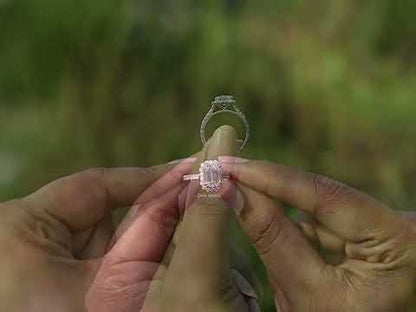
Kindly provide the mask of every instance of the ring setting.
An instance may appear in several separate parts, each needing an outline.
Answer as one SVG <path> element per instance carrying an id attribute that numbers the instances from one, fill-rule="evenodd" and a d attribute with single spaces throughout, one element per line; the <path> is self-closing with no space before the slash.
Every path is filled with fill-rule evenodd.
<path id="1" fill-rule="evenodd" d="M 219 114 L 228 113 L 233 115 L 239 118 L 242 122 L 245 128 L 245 137 L 243 140 L 239 140 L 240 144 L 240 151 L 244 148 L 248 142 L 250 134 L 250 129 L 248 121 L 246 117 L 237 105 L 232 95 L 222 95 L 214 98 L 210 109 L 202 120 L 200 130 L 200 137 L 203 144 L 205 145 L 207 141 L 205 134 L 205 129 L 210 119 Z"/>
<path id="2" fill-rule="evenodd" d="M 228 175 L 223 173 L 221 162 L 217 160 L 207 160 L 200 164 L 199 174 L 194 174 L 184 175 L 183 179 L 186 181 L 193 180 L 199 180 L 201 188 L 205 191 L 209 193 L 217 193 L 221 191 L 223 182 L 223 179 L 228 179 L 229 177 Z"/>

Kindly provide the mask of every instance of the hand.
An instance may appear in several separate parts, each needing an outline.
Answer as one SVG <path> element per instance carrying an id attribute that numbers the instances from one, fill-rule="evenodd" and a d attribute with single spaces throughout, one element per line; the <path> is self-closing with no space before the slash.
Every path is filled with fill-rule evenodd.
<path id="1" fill-rule="evenodd" d="M 97 271 L 113 234 L 113 227 L 111 219 L 111 209 L 131 205 L 137 196 L 151 184 L 172 169 L 173 165 L 164 165 L 147 168 L 92 169 L 63 178 L 51 183 L 29 196 L 0 204 L 0 247 L 2 251 L 0 258 L 0 311 L 27 311 L 39 312 L 84 311 L 84 300 L 85 294 Z M 180 166 L 180 173 L 188 172 L 192 164 Z M 145 252 L 146 247 L 135 244 Z"/>
<path id="2" fill-rule="evenodd" d="M 140 213 L 130 213 L 116 235 L 116 241 L 113 247 L 105 257 L 102 265 L 90 289 L 86 300 L 88 311 L 112 312 L 121 311 L 127 312 L 140 311 L 146 312 L 205 311 L 248 311 L 249 305 L 253 303 L 240 292 L 232 277 L 228 262 L 226 241 L 228 225 L 232 215 L 229 206 L 242 208 L 242 194 L 237 192 L 236 186 L 228 182 L 224 185 L 221 195 L 228 202 L 226 206 L 221 198 L 196 198 L 200 183 L 196 181 L 189 184 L 182 182 L 182 176 L 170 175 L 161 178 L 138 198 L 135 205 L 140 205 Z M 196 160 L 194 170 L 198 169 L 203 160 L 216 158 L 220 155 L 233 155 L 236 151 L 236 133 L 231 127 L 221 127 L 214 134 Z"/>
<path id="3" fill-rule="evenodd" d="M 239 218 L 244 229 L 250 237 L 267 268 L 269 277 L 276 297 L 276 303 L 282 311 L 301 312 L 320 312 L 327 311 L 350 312 L 391 312 L 406 311 L 415 292 L 416 254 L 416 228 L 414 220 L 388 209 L 385 205 L 371 197 L 343 184 L 322 176 L 302 172 L 291 168 L 262 161 L 245 161 L 241 159 L 222 157 L 224 166 L 238 182 L 239 186 L 246 198 L 246 204 Z M 284 202 L 310 215 L 313 223 L 304 223 L 298 228 L 285 216 L 282 208 L 275 200 Z M 340 255 L 343 260 L 335 264 L 326 262 L 314 245 L 326 251 Z"/>

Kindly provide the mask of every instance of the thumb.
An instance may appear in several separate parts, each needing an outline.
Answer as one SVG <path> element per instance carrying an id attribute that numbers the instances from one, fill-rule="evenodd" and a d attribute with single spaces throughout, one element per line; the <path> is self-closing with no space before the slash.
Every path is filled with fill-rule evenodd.
<path id="1" fill-rule="evenodd" d="M 317 252 L 309 243 L 301 232 L 284 213 L 283 207 L 267 196 L 243 185 L 238 185 L 245 197 L 245 207 L 238 217 L 243 229 L 250 238 L 265 265 L 271 285 L 274 291 L 277 303 L 282 311 L 288 311 L 288 302 L 294 311 L 305 311 L 313 298 L 322 292 L 323 285 L 336 285 L 337 276 L 333 267 L 325 264 L 323 260 Z"/>

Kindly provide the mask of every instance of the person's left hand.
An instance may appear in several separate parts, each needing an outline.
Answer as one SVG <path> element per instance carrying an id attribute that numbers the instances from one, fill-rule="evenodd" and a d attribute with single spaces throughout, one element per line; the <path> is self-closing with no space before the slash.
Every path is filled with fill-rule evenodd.
<path id="1" fill-rule="evenodd" d="M 184 162 L 177 166 L 163 165 L 150 168 L 133 168 L 91 169 L 54 181 L 29 196 L 0 204 L 0 249 L 2 253 L 0 257 L 0 311 L 38 311 L 45 312 L 84 311 L 84 301 L 85 295 L 102 262 L 102 257 L 107 250 L 114 233 L 111 215 L 112 209 L 131 205 L 138 195 L 156 180 L 168 172 L 180 178 L 191 169 L 192 162 Z M 154 242 L 156 250 L 161 243 L 149 234 L 149 238 L 140 240 L 136 246 L 139 252 L 153 252 L 145 249 Z M 174 196 L 172 190 L 169 196 Z"/>

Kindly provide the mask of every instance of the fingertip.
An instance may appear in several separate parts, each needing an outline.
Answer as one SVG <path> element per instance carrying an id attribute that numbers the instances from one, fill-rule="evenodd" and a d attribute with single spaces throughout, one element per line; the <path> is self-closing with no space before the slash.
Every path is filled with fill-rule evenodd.
<path id="1" fill-rule="evenodd" d="M 243 158 L 231 156 L 219 156 L 218 159 L 221 163 L 223 173 L 227 174 L 232 178 L 236 180 L 238 180 L 240 175 L 241 166 L 247 164 L 250 160 Z"/>

